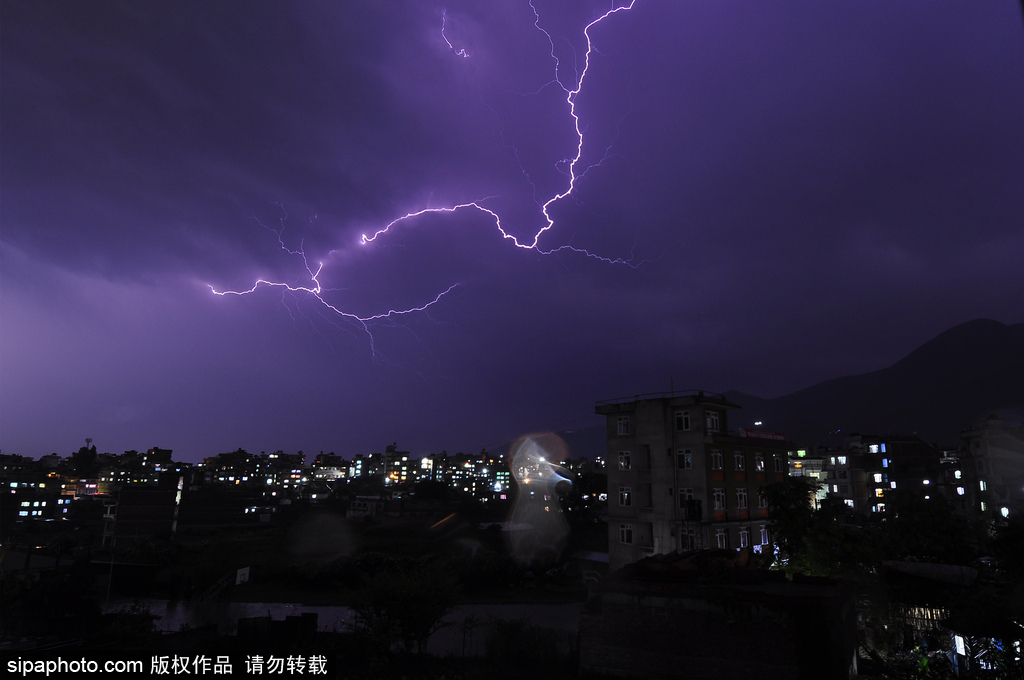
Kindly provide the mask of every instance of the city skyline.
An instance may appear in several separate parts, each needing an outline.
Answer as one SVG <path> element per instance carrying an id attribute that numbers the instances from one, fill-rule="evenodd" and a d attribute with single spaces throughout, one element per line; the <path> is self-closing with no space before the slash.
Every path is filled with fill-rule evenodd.
<path id="1" fill-rule="evenodd" d="M 639 0 L 588 29 L 594 48 L 588 63 L 584 29 L 610 7 L 596 2 L 569 8 L 537 2 L 319 6 L 181 4 L 139 7 L 4 3 L 0 272 L 0 449 L 25 455 L 70 454 L 88 437 L 110 452 L 164 445 L 186 462 L 234 450 L 364 453 L 395 443 L 415 453 L 480 450 L 534 431 L 596 426 L 595 400 L 674 388 L 779 396 L 829 379 L 885 368 L 949 327 L 977 318 L 1020 323 L 1024 208 L 1017 196 L 1024 174 L 1024 52 L 1019 3 L 866 3 L 854 7 L 729 5 Z M 219 296 L 210 291 L 247 291 L 262 279 L 308 290 L 261 286 L 245 296 Z M 426 211 L 365 242 L 404 214 Z M 424 311 L 366 319 L 435 301 Z M 308 292 L 316 292 L 350 317 L 335 313 Z"/>

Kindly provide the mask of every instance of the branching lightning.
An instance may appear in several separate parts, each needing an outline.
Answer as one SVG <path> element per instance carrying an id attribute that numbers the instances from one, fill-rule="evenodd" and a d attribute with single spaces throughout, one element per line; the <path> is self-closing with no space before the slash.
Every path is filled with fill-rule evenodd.
<path id="1" fill-rule="evenodd" d="M 550 211 L 553 205 L 572 195 L 579 181 L 594 167 L 601 165 L 608 156 L 607 149 L 601 161 L 579 169 L 584 149 L 584 135 L 577 110 L 577 98 L 583 88 L 590 66 L 590 59 L 594 49 L 590 30 L 613 15 L 631 10 L 638 0 L 613 8 L 587 24 L 583 31 L 586 46 L 581 69 L 576 59 L 572 83 L 567 84 L 561 76 L 562 63 L 556 54 L 555 43 L 550 33 L 540 25 L 541 17 L 532 1 L 528 0 L 534 15 L 534 27 L 545 35 L 550 45 L 550 54 L 554 64 L 554 78 L 539 89 L 555 85 L 563 91 L 576 136 L 575 156 L 560 160 L 556 166 L 568 179 L 566 187 L 543 201 L 535 199 L 543 217 L 541 224 L 531 237 L 520 239 L 506 229 L 499 214 L 483 204 L 487 198 L 451 206 L 425 208 L 397 217 L 371 234 L 361 234 L 360 245 L 367 245 L 386 235 L 398 225 L 427 214 L 439 214 L 470 210 L 485 214 L 503 238 L 518 248 L 532 250 L 545 255 L 567 251 L 612 264 L 622 264 L 635 268 L 644 263 L 633 259 L 605 257 L 568 243 L 544 249 L 540 244 L 542 237 L 556 225 Z M 452 284 L 431 299 L 417 306 L 362 316 L 343 309 L 325 299 L 319 278 L 324 266 L 323 260 L 312 267 L 301 247 L 296 251 L 285 245 L 281 231 L 268 228 L 277 235 L 280 247 L 289 254 L 301 258 L 309 280 L 309 285 L 295 285 L 260 278 L 247 290 L 222 290 L 209 286 L 213 293 L 220 296 L 250 294 L 262 287 L 276 288 L 313 298 L 329 312 L 357 324 L 372 338 L 370 324 L 426 311 L 455 289 L 459 284 Z M 456 47 L 446 35 L 447 11 L 442 12 L 441 37 L 452 52 L 461 58 L 471 58 L 467 50 Z"/>

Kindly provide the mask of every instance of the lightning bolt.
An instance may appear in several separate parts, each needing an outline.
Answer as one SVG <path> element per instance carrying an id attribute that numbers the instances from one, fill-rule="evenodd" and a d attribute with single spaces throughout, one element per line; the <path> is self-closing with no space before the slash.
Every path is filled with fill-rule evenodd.
<path id="1" fill-rule="evenodd" d="M 590 30 L 615 14 L 632 10 L 637 0 L 609 10 L 587 24 L 583 30 L 586 46 L 581 70 L 575 63 L 573 80 L 568 84 L 561 77 L 562 64 L 556 53 L 554 38 L 540 25 L 541 17 L 532 0 L 528 1 L 534 15 L 534 27 L 548 39 L 555 77 L 536 91 L 555 85 L 563 91 L 576 136 L 574 157 L 561 159 L 556 165 L 568 179 L 566 187 L 542 202 L 535 198 L 543 218 L 540 226 L 531 237 L 520 239 L 506 229 L 499 214 L 484 204 L 489 197 L 446 207 L 430 207 L 410 212 L 394 219 L 370 234 L 362 233 L 358 244 L 365 246 L 388 234 L 399 225 L 428 214 L 444 214 L 462 211 L 475 211 L 484 214 L 504 239 L 521 249 L 533 250 L 545 255 L 567 251 L 604 262 L 637 268 L 646 261 L 636 262 L 634 258 L 615 258 L 599 255 L 570 243 L 544 249 L 540 245 L 541 237 L 556 225 L 550 211 L 555 204 L 571 196 L 579 181 L 593 168 L 601 165 L 608 156 L 608 148 L 600 161 L 580 169 L 585 142 L 577 107 L 577 98 L 583 88 L 590 66 L 590 59 L 594 49 Z M 217 290 L 212 284 L 209 289 L 218 296 L 250 295 L 262 287 L 274 288 L 308 296 L 337 317 L 357 324 L 369 337 L 373 349 L 372 324 L 426 311 L 460 285 L 452 284 L 432 298 L 415 307 L 389 310 L 366 316 L 358 315 L 332 304 L 324 296 L 325 290 L 318 279 L 325 265 L 322 260 L 313 268 L 302 249 L 294 250 L 286 246 L 283 239 L 283 230 L 269 229 L 276 234 L 282 250 L 301 259 L 309 281 L 309 285 L 297 285 L 260 278 L 246 290 Z M 463 59 L 471 57 L 465 49 L 455 47 L 446 34 L 447 10 L 442 12 L 441 37 L 452 52 Z"/>

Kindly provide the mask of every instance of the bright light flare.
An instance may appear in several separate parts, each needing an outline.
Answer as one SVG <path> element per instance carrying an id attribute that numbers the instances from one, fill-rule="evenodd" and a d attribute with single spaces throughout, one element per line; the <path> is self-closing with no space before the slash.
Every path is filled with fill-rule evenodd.
<path id="1" fill-rule="evenodd" d="M 566 444 L 557 436 L 549 432 L 524 437 L 517 441 L 510 452 L 509 463 L 514 478 L 519 485 L 519 491 L 509 518 L 510 522 L 517 525 L 529 525 L 529 530 L 510 532 L 509 547 L 514 558 L 525 567 L 539 573 L 557 562 L 568 535 L 568 524 L 557 502 L 556 485 L 571 481 L 559 472 L 557 463 L 549 462 L 565 460 L 567 452 Z"/>

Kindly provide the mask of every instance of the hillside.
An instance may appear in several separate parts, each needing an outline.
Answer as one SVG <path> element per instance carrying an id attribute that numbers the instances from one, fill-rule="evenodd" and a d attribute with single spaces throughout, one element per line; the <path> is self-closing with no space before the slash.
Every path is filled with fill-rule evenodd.
<path id="1" fill-rule="evenodd" d="M 763 420 L 767 429 L 784 432 L 788 437 L 802 444 L 838 444 L 843 436 L 853 432 L 916 434 L 929 441 L 944 445 L 957 445 L 962 431 L 997 409 L 1024 409 L 1024 324 L 1005 325 L 991 320 L 974 320 L 954 327 L 922 345 L 890 367 L 869 373 L 833 379 L 778 398 L 764 399 L 738 392 L 730 392 L 725 395 L 744 409 L 733 416 L 732 427 L 751 426 L 755 420 Z"/>

